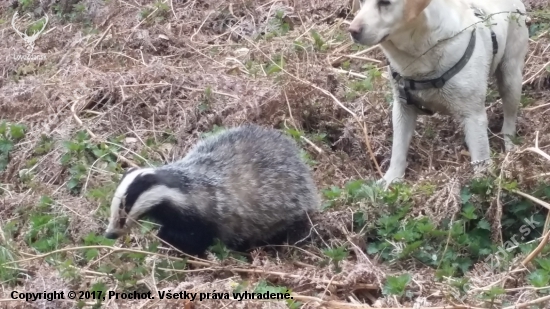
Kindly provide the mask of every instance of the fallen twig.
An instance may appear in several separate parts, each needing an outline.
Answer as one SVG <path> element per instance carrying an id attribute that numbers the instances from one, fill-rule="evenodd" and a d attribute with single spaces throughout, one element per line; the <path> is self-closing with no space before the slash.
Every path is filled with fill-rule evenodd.
<path id="1" fill-rule="evenodd" d="M 525 267 L 531 261 L 540 253 L 546 244 L 547 244 L 550 237 L 550 232 L 547 232 L 544 237 L 536 248 L 523 260 L 521 264 Z"/>
<path id="2" fill-rule="evenodd" d="M 22 263 L 44 258 L 59 253 L 70 252 L 89 249 L 107 249 L 113 251 L 110 253 L 121 252 L 126 252 L 137 253 L 161 257 L 173 260 L 183 260 L 183 259 L 159 253 L 137 250 L 133 249 L 112 247 L 113 246 L 96 245 L 98 246 L 83 246 L 66 248 L 53 251 L 39 255 L 35 255 L 31 257 L 14 261 L 10 261 L 0 264 L 3 267 L 7 265 Z M 285 273 L 281 272 L 267 271 L 261 269 L 249 268 L 218 267 L 215 263 L 191 260 L 187 260 L 186 263 L 198 266 L 209 267 L 201 270 L 206 271 L 229 271 L 241 273 L 270 275 L 282 278 L 304 278 L 303 276 Z M 378 286 L 374 284 L 358 283 L 353 285 L 353 289 L 379 290 Z M 347 287 L 350 285 L 341 282 L 326 280 L 317 280 L 313 279 L 312 281 L 318 282 L 324 284 L 329 284 L 340 287 Z M 174 272 L 189 272 L 188 270 L 174 269 L 165 269 Z"/>
<path id="3" fill-rule="evenodd" d="M 379 45 L 375 45 L 375 46 L 370 47 L 362 50 L 351 55 L 352 57 L 356 57 L 369 52 L 379 47 Z M 341 61 L 347 56 L 343 55 L 345 56 L 341 56 L 334 60 L 331 63 L 333 67 L 340 65 Z"/>
<path id="4" fill-rule="evenodd" d="M 540 149 L 539 146 L 538 139 L 539 131 L 536 131 L 535 136 L 535 145 L 534 147 L 530 147 L 523 150 L 519 153 L 522 153 L 526 151 L 530 151 L 536 153 L 540 155 L 546 159 L 550 161 L 550 155 L 549 155 Z"/>
<path id="5" fill-rule="evenodd" d="M 344 74 L 356 77 L 365 79 L 368 78 L 367 76 L 363 74 L 357 73 L 350 71 L 348 71 L 340 69 L 332 68 L 332 72 L 333 71 L 337 73 Z"/>
<path id="6" fill-rule="evenodd" d="M 535 197 L 523 192 L 516 189 L 512 189 L 514 190 L 509 190 L 509 191 L 522 196 L 548 209 L 549 211 L 550 209 L 550 204 L 539 199 Z M 505 187 L 504 189 L 506 189 Z"/>
<path id="7" fill-rule="evenodd" d="M 548 301 L 550 301 L 550 296 L 545 296 L 528 302 L 517 304 L 510 306 L 505 307 L 502 309 L 516 309 L 523 308 L 536 304 Z"/>
<path id="8" fill-rule="evenodd" d="M 56 250 L 42 254 L 38 255 L 34 255 L 31 257 L 14 261 L 8 261 L 0 264 L 2 266 L 20 263 L 27 262 L 39 259 L 42 259 L 55 254 L 67 252 L 71 252 L 80 250 L 91 249 L 106 249 L 111 250 L 114 252 L 127 252 L 158 256 L 174 260 L 182 260 L 181 258 L 175 257 L 158 253 L 125 248 L 119 248 L 110 246 L 100 245 L 95 245 L 93 246 L 84 246 L 72 247 Z M 209 263 L 198 261 L 188 260 L 187 263 L 196 265 L 201 266 L 212 266 L 213 263 Z"/>
<path id="9" fill-rule="evenodd" d="M 95 48 L 103 41 L 109 31 L 110 31 L 113 24 L 111 23 L 94 45 L 90 51 L 89 57 L 88 60 L 88 66 L 92 65 L 91 64 L 91 58 L 93 53 L 92 53 Z"/>
<path id="10" fill-rule="evenodd" d="M 330 97 L 336 104 L 342 108 L 352 116 L 357 123 L 362 129 L 366 145 L 370 156 L 380 176 L 383 177 L 383 174 L 371 148 L 370 141 L 365 123 L 361 121 L 355 113 L 343 105 L 333 94 L 326 90 L 308 81 L 302 79 L 292 74 L 287 71 L 272 59 L 265 54 L 258 46 L 248 39 L 244 38 L 260 52 L 274 65 L 278 67 L 281 71 L 302 83 L 303 83 L 318 90 L 324 94 Z"/>
<path id="11" fill-rule="evenodd" d="M 282 278 L 289 278 L 304 279 L 304 275 L 298 275 L 285 273 L 281 272 L 267 271 L 260 269 L 231 268 L 218 268 L 217 271 L 225 270 L 232 271 L 240 273 L 257 274 L 262 274 L 276 276 Z M 356 283 L 352 285 L 351 284 L 351 288 L 356 290 L 360 289 L 367 290 L 379 290 L 379 286 L 375 284 L 360 283 Z M 312 279 L 310 281 L 341 287 L 350 287 L 350 285 L 342 282 L 320 279 L 322 280 Z M 179 270 L 171 270 L 176 272 Z"/>
<path id="12" fill-rule="evenodd" d="M 525 111 L 532 111 L 537 109 L 540 108 L 548 106 L 550 106 L 550 103 L 546 103 L 544 104 L 538 105 L 533 107 L 527 108 L 522 109 Z"/>
<path id="13" fill-rule="evenodd" d="M 324 308 L 337 309 L 360 308 L 358 309 L 367 308 L 373 308 L 372 306 L 365 304 L 360 304 L 348 303 L 337 301 L 326 301 L 316 297 L 300 295 L 299 294 L 291 293 L 292 298 L 303 302 L 312 302 L 317 303 Z M 427 307 L 401 307 L 397 308 L 393 307 L 389 308 L 390 307 L 378 308 L 379 309 L 416 309 L 420 308 L 427 309 L 483 309 L 477 307 L 462 305 L 451 305 L 449 306 Z"/>
<path id="14" fill-rule="evenodd" d="M 535 73 L 529 78 L 522 83 L 522 85 L 523 85 L 527 84 L 531 82 L 537 77 L 543 73 L 546 69 L 547 66 L 550 66 L 550 62 L 547 62 Z"/>

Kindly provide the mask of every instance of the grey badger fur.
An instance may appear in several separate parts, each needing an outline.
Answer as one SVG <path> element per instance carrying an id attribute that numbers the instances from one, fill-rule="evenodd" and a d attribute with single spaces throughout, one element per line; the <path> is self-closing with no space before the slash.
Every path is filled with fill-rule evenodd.
<path id="1" fill-rule="evenodd" d="M 309 168 L 300 157 L 299 151 L 294 141 L 278 130 L 263 128 L 256 125 L 245 125 L 229 129 L 198 142 L 183 159 L 157 168 L 131 168 L 125 172 L 112 199 L 110 221 L 105 233 L 106 238 L 115 239 L 127 233 L 133 222 L 147 215 L 161 225 L 157 236 L 183 252 L 193 255 L 203 255 L 216 237 L 231 249 L 242 252 L 261 245 L 280 244 L 286 241 L 296 241 L 305 236 L 305 231 L 309 232 L 309 214 L 319 211 L 320 199 Z"/>

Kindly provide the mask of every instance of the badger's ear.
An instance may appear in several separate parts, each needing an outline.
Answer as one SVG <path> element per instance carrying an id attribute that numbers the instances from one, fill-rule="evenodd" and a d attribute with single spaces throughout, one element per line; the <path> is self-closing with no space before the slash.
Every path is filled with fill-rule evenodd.
<path id="1" fill-rule="evenodd" d="M 129 173 L 131 172 L 140 169 L 137 167 L 130 167 L 128 168 L 124 171 L 123 176 L 125 176 Z"/>
<path id="2" fill-rule="evenodd" d="M 140 168 L 135 167 L 132 167 L 128 168 L 123 172 L 121 177 L 119 181 L 120 182 L 122 182 L 123 179 L 124 181 L 124 179 L 130 172 L 138 170 Z"/>

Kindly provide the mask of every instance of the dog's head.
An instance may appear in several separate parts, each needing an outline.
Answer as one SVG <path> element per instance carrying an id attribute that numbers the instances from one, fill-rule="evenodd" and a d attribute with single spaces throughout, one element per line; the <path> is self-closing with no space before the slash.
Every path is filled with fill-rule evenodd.
<path id="1" fill-rule="evenodd" d="M 349 31 L 354 41 L 363 45 L 372 46 L 381 43 L 397 30 L 403 27 L 420 15 L 423 10 L 428 6 L 431 0 L 354 0 L 361 2 L 361 6 L 355 17 L 349 27 Z"/>

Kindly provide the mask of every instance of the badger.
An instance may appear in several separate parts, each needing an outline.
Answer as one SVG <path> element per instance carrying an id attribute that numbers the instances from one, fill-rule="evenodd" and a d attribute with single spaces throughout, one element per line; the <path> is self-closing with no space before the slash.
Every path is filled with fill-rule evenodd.
<path id="1" fill-rule="evenodd" d="M 110 219 L 104 236 L 109 239 L 116 239 L 126 234 L 135 222 L 143 217 L 148 217 L 160 225 L 157 237 L 186 254 L 203 256 L 217 238 L 231 250 L 243 252 L 265 245 L 277 245 L 302 239 L 309 232 L 310 216 L 320 209 L 320 198 L 310 170 L 301 157 L 296 142 L 278 130 L 250 124 L 227 129 L 215 135 L 202 139 L 194 145 L 184 158 L 155 168 L 129 168 L 123 175 L 112 199 Z"/>

